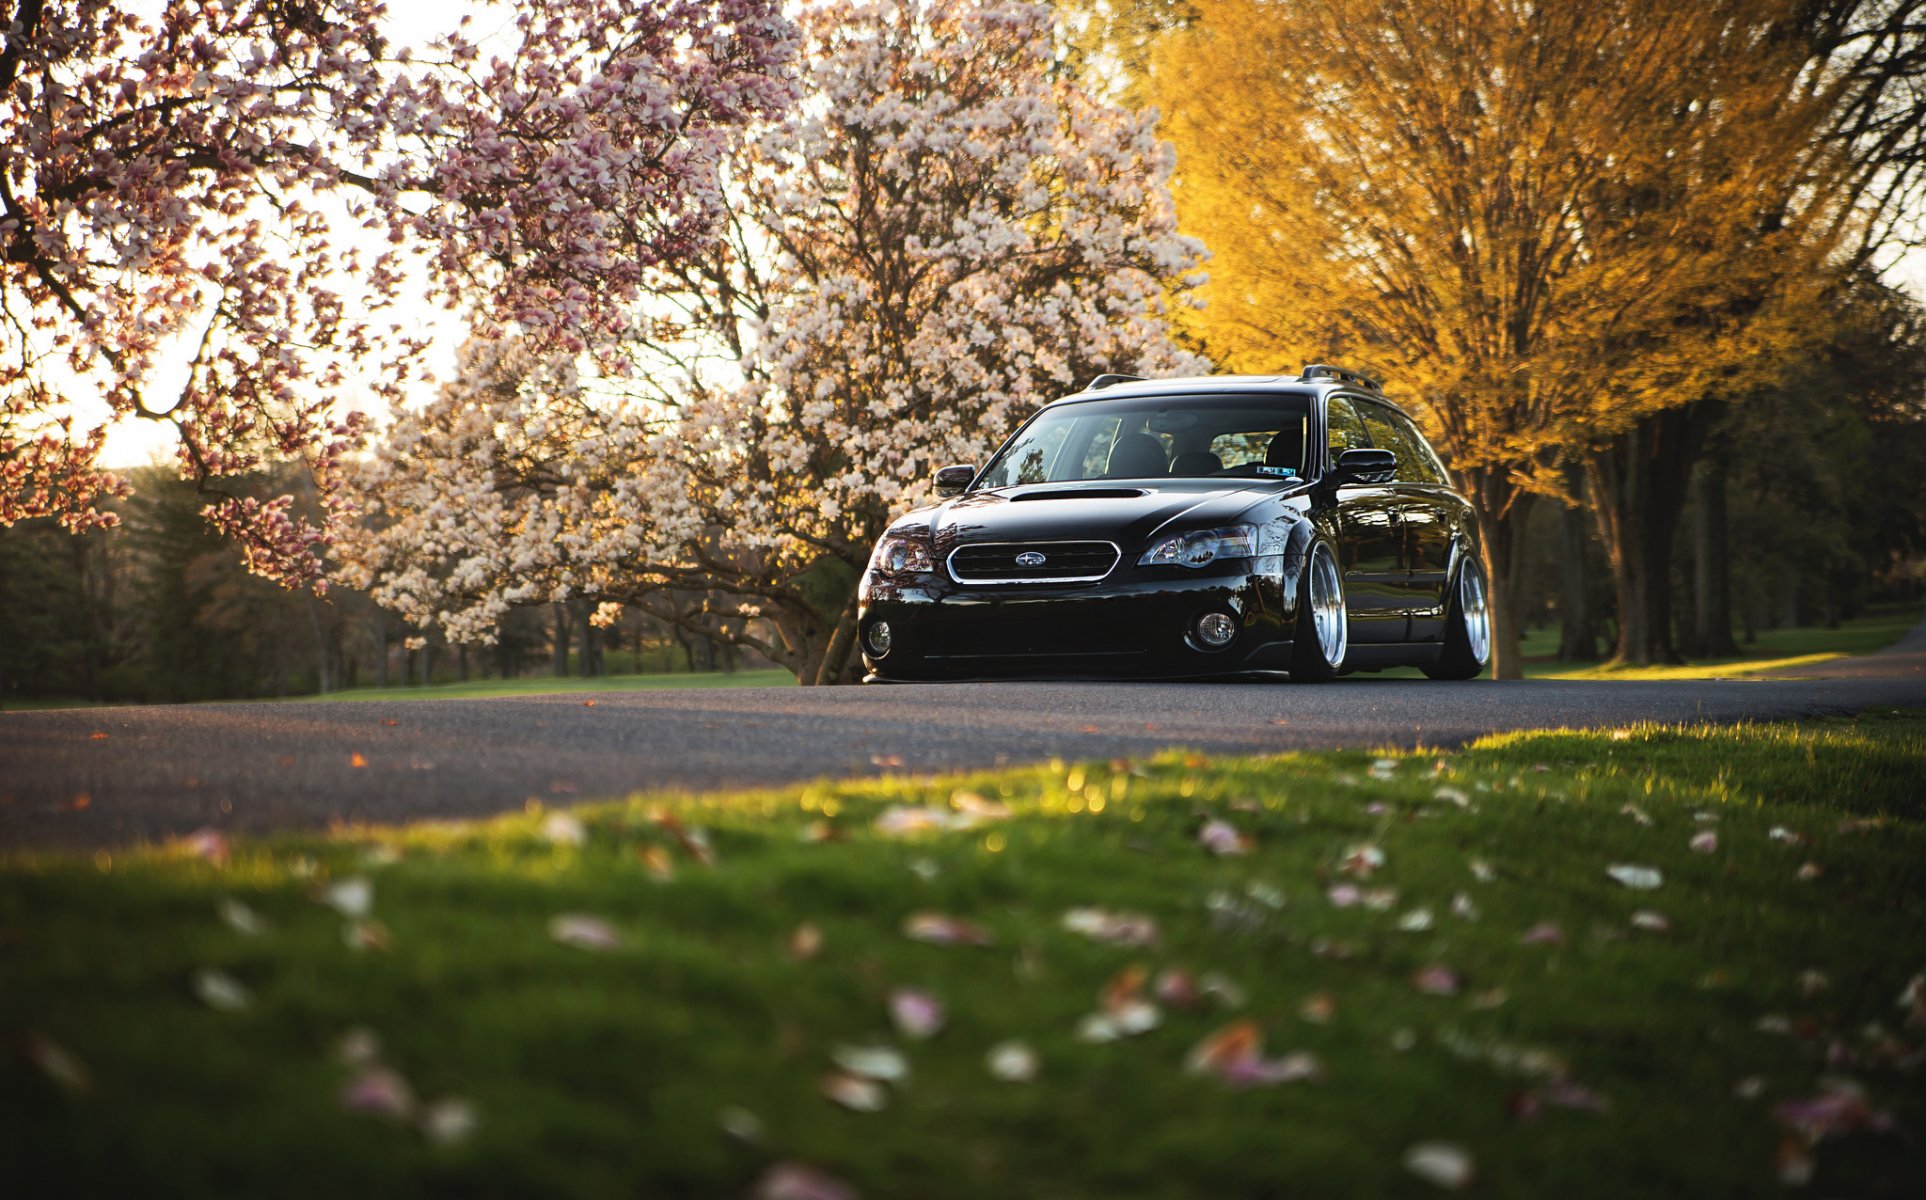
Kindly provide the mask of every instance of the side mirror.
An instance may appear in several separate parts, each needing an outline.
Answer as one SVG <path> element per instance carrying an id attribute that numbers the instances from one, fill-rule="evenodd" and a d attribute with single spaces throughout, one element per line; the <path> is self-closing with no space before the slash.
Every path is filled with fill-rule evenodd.
<path id="1" fill-rule="evenodd" d="M 1339 484 L 1351 483 L 1374 484 L 1390 483 L 1395 479 L 1397 467 L 1396 453 L 1387 449 L 1356 448 L 1342 451 L 1337 460 L 1335 473 Z"/>
<path id="2" fill-rule="evenodd" d="M 977 474 L 975 465 L 953 465 L 938 469 L 935 474 L 935 493 L 942 498 L 948 498 L 960 495 Z"/>

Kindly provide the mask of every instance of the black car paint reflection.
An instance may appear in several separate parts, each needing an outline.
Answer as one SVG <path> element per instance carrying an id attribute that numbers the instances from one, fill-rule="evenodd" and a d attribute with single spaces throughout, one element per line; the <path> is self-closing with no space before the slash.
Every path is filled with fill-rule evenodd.
<path id="1" fill-rule="evenodd" d="M 887 536 L 923 540 L 929 569 L 891 571 L 875 560 L 861 582 L 859 638 L 872 680 L 1029 676 L 1188 677 L 1296 669 L 1303 662 L 1305 565 L 1314 544 L 1328 546 L 1340 565 L 1349 635 L 1344 671 L 1407 664 L 1434 668 L 1444 647 L 1451 596 L 1463 563 L 1476 559 L 1471 508 L 1443 479 L 1434 455 L 1425 463 L 1399 461 L 1395 476 L 1363 478 L 1341 472 L 1329 450 L 1328 407 L 1334 400 L 1386 417 L 1395 411 L 1378 396 L 1286 376 L 1135 382 L 1058 401 L 1028 421 L 960 496 L 898 519 Z M 1255 530 L 1252 553 L 1192 566 L 1138 561 L 1154 546 L 1178 534 L 1241 527 Z M 1289 454 L 1301 442 L 1295 468 L 1247 461 L 1209 470 L 1223 452 Z M 1022 576 L 1046 571 L 1052 554 L 1078 572 L 1109 559 L 1100 577 L 1057 580 Z M 1207 614 L 1229 615 L 1234 636 L 1223 646 L 1209 645 L 1198 625 Z M 1268 405 L 1278 408 L 1280 433 L 1242 433 Z M 1127 450 L 1132 454 L 1128 475 L 1101 471 Z M 1049 479 L 1045 459 L 1065 472 L 1095 477 Z M 1041 565 L 1010 566 L 1025 551 Z M 1159 440 L 1161 457 L 1149 454 L 1145 436 Z M 1064 434 L 1036 423 L 1051 415 Z"/>

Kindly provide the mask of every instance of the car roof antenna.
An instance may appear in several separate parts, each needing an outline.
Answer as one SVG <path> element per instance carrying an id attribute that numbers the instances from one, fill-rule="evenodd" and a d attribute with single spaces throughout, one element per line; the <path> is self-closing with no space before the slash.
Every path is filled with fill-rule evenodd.
<path id="1" fill-rule="evenodd" d="M 1120 383 L 1138 381 L 1142 381 L 1144 377 L 1125 374 L 1107 373 L 1099 375 L 1086 386 L 1085 391 L 1092 391 L 1101 390 Z"/>

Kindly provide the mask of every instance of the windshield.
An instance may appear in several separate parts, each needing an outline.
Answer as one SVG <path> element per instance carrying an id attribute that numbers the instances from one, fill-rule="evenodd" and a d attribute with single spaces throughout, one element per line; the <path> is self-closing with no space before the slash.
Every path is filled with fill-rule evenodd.
<path id="1" fill-rule="evenodd" d="M 1302 476 L 1310 397 L 1306 394 L 1282 393 L 1223 397 L 1165 396 L 1063 403 L 1044 409 L 1005 446 L 980 476 L 973 490 L 1028 484 L 1111 479 L 1177 478 L 1288 478 Z"/>

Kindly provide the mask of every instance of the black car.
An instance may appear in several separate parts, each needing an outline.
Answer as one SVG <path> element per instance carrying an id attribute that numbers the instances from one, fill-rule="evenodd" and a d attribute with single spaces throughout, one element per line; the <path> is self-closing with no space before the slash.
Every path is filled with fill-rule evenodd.
<path id="1" fill-rule="evenodd" d="M 1316 364 L 1295 375 L 1147 380 L 1111 375 L 1036 412 L 982 469 L 949 466 L 936 473 L 940 503 L 898 519 L 878 543 L 861 584 L 860 646 L 873 682 L 1001 675 L 1179 677 L 1282 671 L 1301 681 L 1409 664 L 1438 679 L 1468 679 L 1482 672 L 1491 648 L 1487 590 L 1471 509 L 1416 426 L 1367 377 Z"/>

